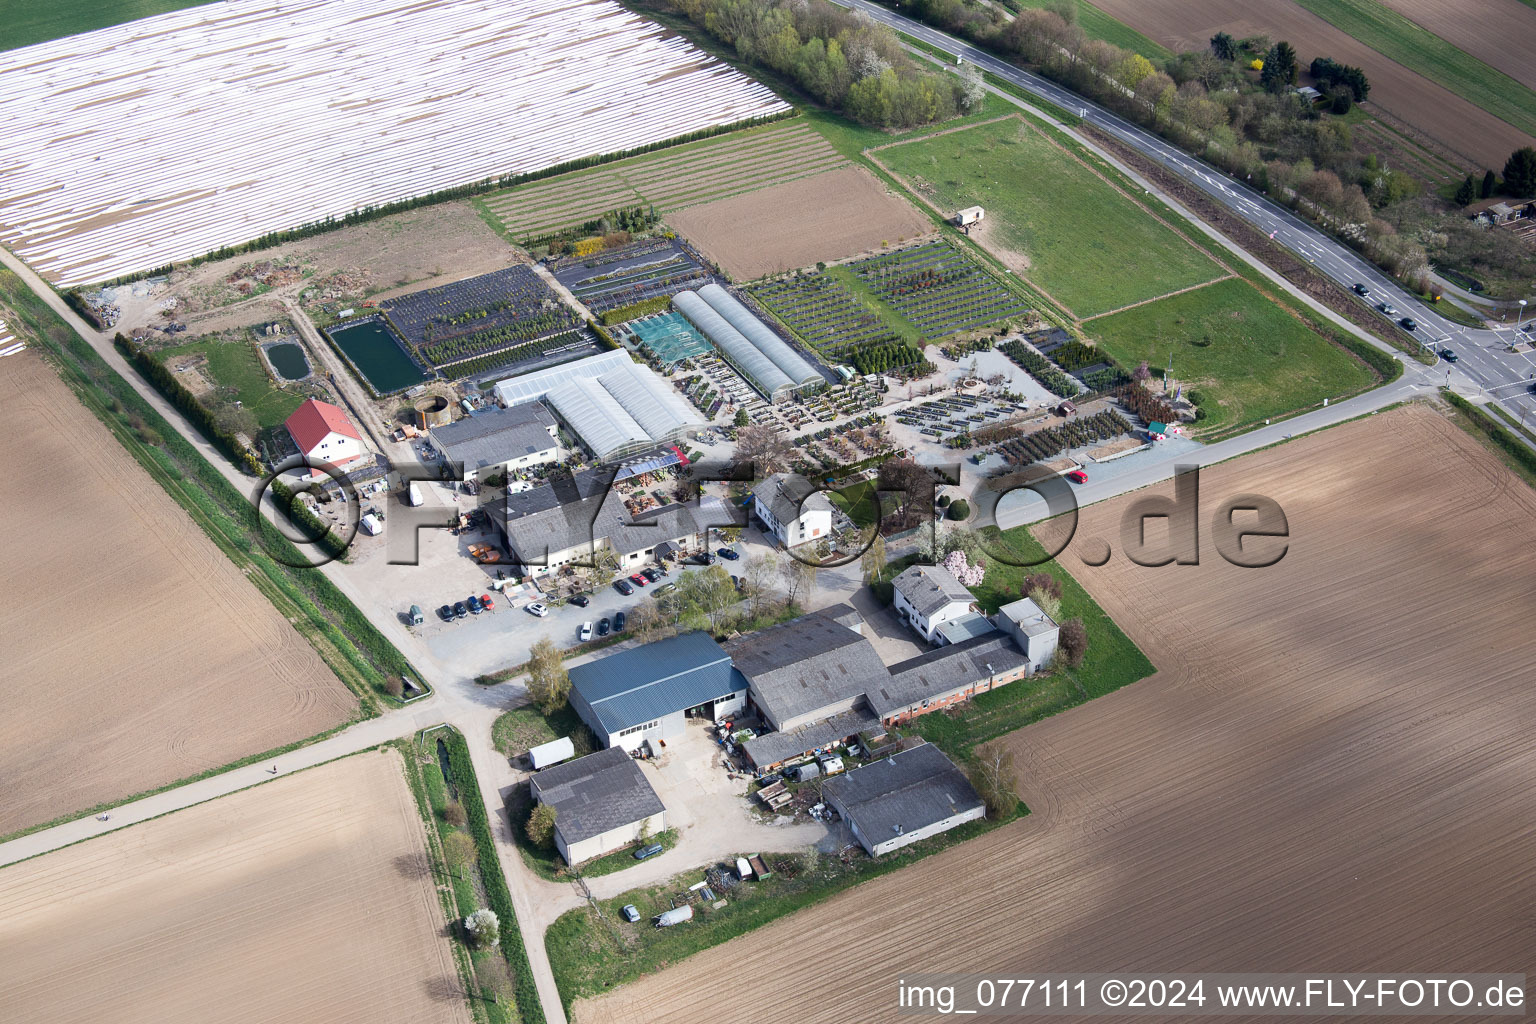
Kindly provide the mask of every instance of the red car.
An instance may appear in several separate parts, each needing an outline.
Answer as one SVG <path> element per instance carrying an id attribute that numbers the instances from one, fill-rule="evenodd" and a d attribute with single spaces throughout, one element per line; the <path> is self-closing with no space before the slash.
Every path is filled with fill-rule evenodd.
<path id="1" fill-rule="evenodd" d="M 1081 470 L 1074 470 L 1067 474 L 1068 479 L 1077 484 L 1082 484 L 1087 482 L 1088 478 L 1085 472 Z"/>
<path id="2" fill-rule="evenodd" d="M 644 588 L 647 584 L 646 579 L 638 573 L 631 575 L 629 578 L 635 585 Z"/>
<path id="3" fill-rule="evenodd" d="M 479 599 L 483 609 L 488 610 L 494 609 L 495 605 L 493 599 L 487 594 L 482 594 Z"/>

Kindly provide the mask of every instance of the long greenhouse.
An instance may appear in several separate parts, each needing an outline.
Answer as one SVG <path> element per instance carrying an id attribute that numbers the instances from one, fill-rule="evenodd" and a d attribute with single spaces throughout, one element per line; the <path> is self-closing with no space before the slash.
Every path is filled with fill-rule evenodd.
<path id="1" fill-rule="evenodd" d="M 673 297 L 674 307 L 685 315 L 750 382 L 773 402 L 790 390 L 826 380 L 821 373 L 720 285 L 711 283 L 696 291 L 682 291 Z"/>
<path id="2" fill-rule="evenodd" d="M 499 382 L 494 389 L 499 401 L 508 406 L 543 400 L 602 462 L 646 449 L 660 443 L 676 441 L 705 422 L 695 410 L 648 367 L 634 363 L 626 351 L 615 350 Z"/>
<path id="3" fill-rule="evenodd" d="M 705 129 L 778 115 L 791 109 L 766 88 L 610 0 L 572 0 L 558 5 L 529 0 L 226 0 L 0 53 L 0 160 L 7 182 L 0 194 L 0 240 L 55 284 L 73 285 L 138 273 L 284 230 L 463 185 L 542 170 L 584 157 L 633 149 Z"/>

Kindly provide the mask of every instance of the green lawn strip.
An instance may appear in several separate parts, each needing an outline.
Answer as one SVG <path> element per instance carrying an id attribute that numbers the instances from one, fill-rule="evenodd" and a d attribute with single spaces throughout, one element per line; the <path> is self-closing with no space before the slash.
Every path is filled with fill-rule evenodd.
<path id="1" fill-rule="evenodd" d="M 1372 0 L 1296 0 L 1298 5 L 1324 19 L 1348 35 L 1530 135 L 1536 135 L 1536 92 L 1408 19 Z"/>
<path id="2" fill-rule="evenodd" d="M 1077 24 L 1088 38 L 1101 40 L 1142 55 L 1157 63 L 1174 57 L 1173 52 L 1098 8 L 1085 0 L 1076 0 Z M 1006 7 L 1048 9 L 1057 6 L 1060 0 L 1006 0 Z"/>
<path id="3" fill-rule="evenodd" d="M 474 840 L 477 848 L 478 893 L 483 895 L 485 905 L 495 912 L 500 922 L 500 949 L 506 960 L 514 981 L 517 1019 L 527 1024 L 544 1024 L 545 1018 L 521 935 L 515 911 L 498 856 L 489 815 L 482 799 L 466 742 L 461 734 L 451 728 L 423 735 L 429 744 L 441 740 L 447 749 L 453 788 L 467 816 L 467 830 Z M 434 755 L 431 771 L 439 771 Z"/>
<path id="4" fill-rule="evenodd" d="M 864 279 L 847 267 L 838 265 L 828 267 L 825 273 L 852 294 L 854 298 L 877 315 L 887 327 L 903 341 L 920 349 L 926 345 L 928 340 L 921 330 L 875 292 Z"/>
<path id="5" fill-rule="evenodd" d="M 512 757 L 525 753 L 533 747 L 571 735 L 583 727 L 577 713 L 567 704 L 550 716 L 543 715 L 536 707 L 529 705 L 512 709 L 498 716 L 492 727 L 492 739 L 494 748 L 505 756 Z"/>
<path id="6" fill-rule="evenodd" d="M 944 211 L 977 204 L 987 209 L 987 230 L 998 245 L 1029 259 L 1028 278 L 1081 317 L 1103 312 L 1217 278 L 1226 272 L 1206 251 L 1180 236 L 1062 147 L 1017 116 L 957 132 L 889 146 L 872 155 Z"/>
<path id="7" fill-rule="evenodd" d="M 227 341 L 204 339 L 193 343 L 156 351 L 155 356 L 163 363 L 172 358 L 197 353 L 208 356 L 207 369 L 215 384 L 236 390 L 235 398 L 254 415 L 262 428 L 270 428 L 284 422 L 304 400 L 304 395 L 285 391 L 274 383 L 263 366 L 254 344 L 245 339 Z"/>
<path id="8" fill-rule="evenodd" d="M 1235 430 L 1357 392 L 1375 382 L 1372 372 L 1263 295 L 1247 281 L 1236 278 L 1095 319 L 1084 327 L 1122 366 L 1134 367 L 1145 360 L 1159 373 L 1172 361 L 1173 377 L 1198 390 L 1208 418 L 1198 427 L 1202 433 Z"/>
<path id="9" fill-rule="evenodd" d="M 477 990 L 475 965 L 496 954 L 490 951 L 474 949 L 462 940 L 458 924 L 481 905 L 472 876 L 451 871 L 444 858 L 444 843 L 449 835 L 462 830 L 447 823 L 441 814 L 449 801 L 440 768 L 413 743 L 399 739 L 391 743 L 403 758 L 405 773 L 425 829 L 432 876 L 446 920 L 455 935 L 450 946 L 467 994 Z M 512 1006 L 481 999 L 471 993 L 467 999 L 476 1021 L 488 1020 L 493 1024 L 518 1021 Z"/>
<path id="10" fill-rule="evenodd" d="M 1044 98 L 1031 93 L 1012 82 L 987 71 L 984 75 L 984 80 L 988 85 L 1017 98 L 1038 110 L 1049 115 L 1065 125 L 1075 126 L 1081 123 L 1081 119 L 1076 113 L 1063 108 Z M 1029 113 L 1025 111 L 1025 115 L 1036 121 Z M 1010 105 L 1009 109 L 1018 110 L 1016 106 Z"/>
<path id="11" fill-rule="evenodd" d="M 322 572 L 285 563 L 303 564 L 305 557 L 218 471 L 83 340 L 12 273 L 0 269 L 0 300 L 8 304 L 20 326 L 28 330 L 52 357 L 63 378 L 133 456 L 312 645 L 335 673 L 360 696 L 365 715 L 374 714 L 378 700 L 394 701 L 382 695 L 385 678 L 405 674 L 421 678 L 405 658 Z"/>
<path id="12" fill-rule="evenodd" d="M 874 860 L 858 852 L 846 866 L 835 855 L 771 854 L 765 858 L 774 874 L 764 880 L 747 882 L 715 895 L 727 902 L 724 908 L 696 904 L 693 920 L 671 928 L 655 928 L 651 919 L 671 907 L 668 897 L 703 879 L 703 869 L 684 872 L 661 884 L 631 890 L 611 899 L 599 901 L 601 916 L 589 905 L 566 913 L 554 922 L 544 936 L 546 949 L 566 1009 L 578 998 L 595 996 L 807 907 L 822 902 L 853 885 L 894 871 L 1020 818 L 1029 811 L 1020 803 L 1013 814 L 1002 820 L 977 820 Z M 633 904 L 643 917 L 634 925 L 622 920 L 619 911 L 626 904 Z"/>
<path id="13" fill-rule="evenodd" d="M 1532 432 L 1527 423 L 1523 422 L 1496 402 L 1489 402 L 1484 408 L 1493 412 L 1497 418 L 1501 420 L 1514 432 L 1528 439 L 1532 444 L 1536 444 L 1536 433 Z"/>
<path id="14" fill-rule="evenodd" d="M 1499 456 L 1501 461 L 1530 485 L 1536 488 L 1536 454 L 1512 431 L 1500 423 L 1485 411 L 1449 389 L 1442 389 L 1441 393 L 1455 410 L 1451 420 Z"/>
<path id="15" fill-rule="evenodd" d="M 213 0 L 133 0 L 129 2 L 103 3 L 98 0 L 62 0 L 54 3 L 42 4 L 29 0 L 5 0 L 0 5 L 0 15 L 6 27 L 0 51 L 17 48 L 111 26 L 159 14 L 207 4 Z"/>

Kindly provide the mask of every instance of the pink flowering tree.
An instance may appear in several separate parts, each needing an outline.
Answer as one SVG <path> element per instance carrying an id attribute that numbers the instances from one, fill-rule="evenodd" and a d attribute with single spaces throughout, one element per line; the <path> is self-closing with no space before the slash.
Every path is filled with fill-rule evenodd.
<path id="1" fill-rule="evenodd" d="M 982 583 L 985 573 L 985 565 L 979 561 L 974 565 L 970 564 L 965 552 L 960 550 L 954 550 L 944 559 L 943 567 L 968 588 L 974 588 Z"/>

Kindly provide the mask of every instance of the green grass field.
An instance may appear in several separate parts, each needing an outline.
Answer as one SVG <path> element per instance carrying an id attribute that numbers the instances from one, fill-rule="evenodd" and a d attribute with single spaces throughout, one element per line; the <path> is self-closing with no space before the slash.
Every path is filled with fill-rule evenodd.
<path id="1" fill-rule="evenodd" d="M 62 0 L 49 4 L 41 4 L 31 0 L 0 0 L 0 18 L 6 26 L 6 32 L 0 39 L 0 50 L 12 49 L 122 23 L 167 12 L 201 5 L 209 0 L 76 0 Z"/>
<path id="2" fill-rule="evenodd" d="M 1384 55 L 1417 72 L 1526 133 L 1536 136 L 1536 92 L 1374 0 L 1295 0 L 1301 6 Z"/>
<path id="3" fill-rule="evenodd" d="M 303 402 L 305 395 L 298 389 L 284 390 L 276 386 L 266 372 L 253 344 L 246 340 L 230 341 L 205 339 L 194 343 L 158 352 L 163 361 L 193 353 L 202 353 L 208 357 L 207 370 L 217 385 L 235 389 L 235 396 L 256 418 L 263 430 L 280 424 Z"/>
<path id="4" fill-rule="evenodd" d="M 1078 160 L 1019 119 L 1009 119 L 882 149 L 872 156 L 943 210 L 981 204 L 986 210 L 990 239 L 1028 259 L 1027 277 L 1082 318 L 1218 278 L 1225 272 L 1208 254 L 1182 238 Z"/>
<path id="5" fill-rule="evenodd" d="M 1246 281 L 1233 279 L 1093 320 L 1085 327 L 1119 363 L 1132 368 L 1144 360 L 1160 371 L 1172 355 L 1173 377 L 1199 390 L 1209 417 L 1199 425 L 1202 432 L 1228 431 L 1270 417 L 1279 417 L 1363 388 L 1374 380 L 1367 369 L 1283 310 Z"/>

